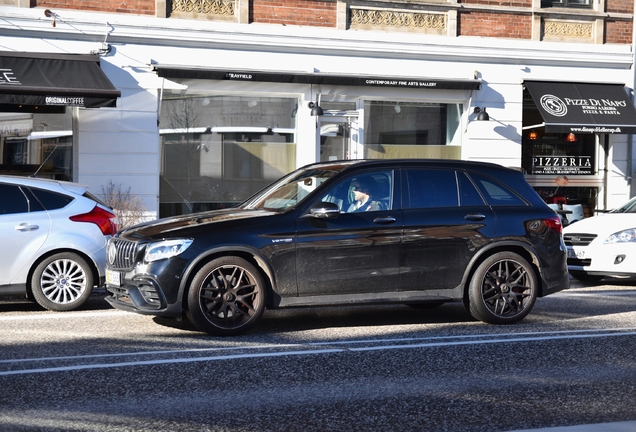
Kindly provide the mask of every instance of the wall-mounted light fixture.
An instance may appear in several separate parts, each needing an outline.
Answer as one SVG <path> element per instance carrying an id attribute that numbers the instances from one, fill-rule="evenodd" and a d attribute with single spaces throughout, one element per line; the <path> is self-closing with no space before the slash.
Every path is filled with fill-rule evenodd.
<path id="1" fill-rule="evenodd" d="M 571 143 L 572 143 L 577 141 L 577 138 L 575 134 L 574 133 L 570 133 L 565 137 L 565 141 Z"/>
<path id="2" fill-rule="evenodd" d="M 320 116 L 324 115 L 324 111 L 323 110 L 318 104 L 313 102 L 309 102 L 308 105 L 308 106 L 311 110 L 311 116 Z"/>
<path id="3" fill-rule="evenodd" d="M 538 135 L 536 131 L 530 131 L 528 134 L 527 138 L 530 140 L 536 140 L 538 139 Z"/>
<path id="4" fill-rule="evenodd" d="M 57 15 L 55 13 L 48 9 L 47 8 L 44 12 L 44 15 L 48 18 L 53 17 L 52 27 L 56 27 L 56 19 Z"/>
<path id="5" fill-rule="evenodd" d="M 474 109 L 474 113 L 477 114 L 476 120 L 479 121 L 488 121 L 490 120 L 489 115 L 486 111 L 486 108 L 475 107 Z"/>
<path id="6" fill-rule="evenodd" d="M 396 113 L 400 113 L 401 112 L 401 108 L 399 104 L 396 103 L 395 107 L 394 105 L 394 109 Z"/>

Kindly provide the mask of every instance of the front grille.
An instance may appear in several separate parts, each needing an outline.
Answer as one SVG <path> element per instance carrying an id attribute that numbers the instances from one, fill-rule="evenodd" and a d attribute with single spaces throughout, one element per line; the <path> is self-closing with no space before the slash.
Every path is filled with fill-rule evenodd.
<path id="1" fill-rule="evenodd" d="M 591 234 L 585 233 L 587 234 L 577 233 L 569 233 L 564 235 L 564 241 L 566 245 L 571 246 L 586 246 L 590 244 L 597 236 L 596 234 Z"/>
<path id="2" fill-rule="evenodd" d="M 130 269 L 134 266 L 137 248 L 137 243 L 117 238 L 111 238 L 107 253 L 108 263 L 111 268 L 122 270 Z"/>

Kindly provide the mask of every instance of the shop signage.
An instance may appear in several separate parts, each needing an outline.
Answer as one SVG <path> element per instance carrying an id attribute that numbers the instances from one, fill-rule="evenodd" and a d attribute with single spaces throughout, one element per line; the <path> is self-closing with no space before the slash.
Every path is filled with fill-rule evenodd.
<path id="1" fill-rule="evenodd" d="M 559 175 L 593 175 L 593 161 L 591 156 L 544 156 L 536 155 L 532 157 L 532 174 Z"/>
<path id="2" fill-rule="evenodd" d="M 573 83 L 559 82 L 537 82 L 527 81 L 525 83 L 545 123 L 545 131 L 549 133 L 602 133 L 623 134 L 636 132 L 636 110 L 623 86 L 612 84 Z"/>

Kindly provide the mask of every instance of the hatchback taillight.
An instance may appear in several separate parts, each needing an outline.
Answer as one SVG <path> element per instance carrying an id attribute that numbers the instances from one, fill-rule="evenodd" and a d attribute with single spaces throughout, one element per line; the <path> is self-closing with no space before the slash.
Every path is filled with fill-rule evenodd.
<path id="1" fill-rule="evenodd" d="M 546 219 L 544 219 L 544 222 L 549 229 L 557 233 L 561 234 L 562 232 L 562 224 L 560 218 L 557 216 L 553 216 L 555 217 L 550 217 Z"/>
<path id="2" fill-rule="evenodd" d="M 118 230 L 118 225 L 117 216 L 113 213 L 103 209 L 96 205 L 90 212 L 83 214 L 72 216 L 69 219 L 76 222 L 84 222 L 96 224 L 100 229 L 104 235 L 114 235 Z"/>

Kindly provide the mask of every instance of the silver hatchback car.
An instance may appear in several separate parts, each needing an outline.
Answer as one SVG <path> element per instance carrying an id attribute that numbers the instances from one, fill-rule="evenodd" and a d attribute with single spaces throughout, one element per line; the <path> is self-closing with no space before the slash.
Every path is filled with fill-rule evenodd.
<path id="1" fill-rule="evenodd" d="M 24 296 L 35 301 L 46 309 L 57 311 L 73 310 L 83 305 L 90 296 L 94 287 L 102 284 L 104 280 L 107 241 L 117 230 L 117 217 L 112 210 L 88 192 L 88 186 L 74 183 L 24 177 L 0 176 L 0 296 Z"/>

